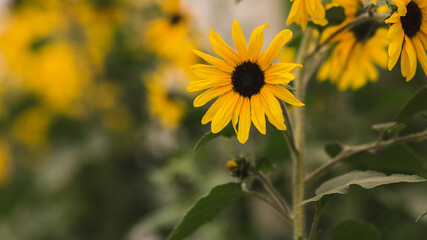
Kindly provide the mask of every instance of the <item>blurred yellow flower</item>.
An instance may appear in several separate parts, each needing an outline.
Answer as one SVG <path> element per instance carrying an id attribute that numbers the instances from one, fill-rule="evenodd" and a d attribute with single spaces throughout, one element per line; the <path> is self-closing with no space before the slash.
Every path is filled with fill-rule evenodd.
<path id="1" fill-rule="evenodd" d="M 75 114 L 73 106 L 76 100 L 81 96 L 82 90 L 89 80 L 90 74 L 87 66 L 83 63 L 82 58 L 78 57 L 71 45 L 64 41 L 63 34 L 65 34 L 67 24 L 59 10 L 54 8 L 57 4 L 53 4 L 42 7 L 24 7 L 13 12 L 14 17 L 12 21 L 8 22 L 5 29 L 0 35 L 0 50 L 4 59 L 8 75 L 3 77 L 11 77 L 21 81 L 23 87 L 41 97 L 45 104 L 56 111 Z"/>
<path id="2" fill-rule="evenodd" d="M 46 143 L 48 131 L 51 119 L 50 114 L 45 108 L 39 107 L 35 107 L 26 110 L 20 114 L 17 118 L 13 123 L 11 130 L 12 137 L 17 141 L 23 144 L 32 149 L 36 149 L 43 148 Z"/>
<path id="3" fill-rule="evenodd" d="M 398 11 L 394 13 L 384 22 L 392 24 L 389 29 L 387 37 L 389 42 L 388 53 L 389 57 L 388 68 L 390 71 L 395 65 L 401 55 L 401 71 L 403 76 L 406 77 L 406 81 L 410 81 L 415 76 L 417 65 L 417 58 L 427 76 L 427 57 L 426 53 L 427 41 L 427 0 L 392 0 L 398 6 Z"/>
<path id="4" fill-rule="evenodd" d="M 337 85 L 340 90 L 345 90 L 349 88 L 356 90 L 366 85 L 367 81 L 376 81 L 378 78 L 378 71 L 376 65 L 386 69 L 387 59 L 387 54 L 386 50 L 387 44 L 386 38 L 387 34 L 387 30 L 381 27 L 379 23 L 373 20 L 361 24 L 355 27 L 345 30 L 329 41 L 330 44 L 334 43 L 338 44 L 334 48 L 331 54 L 327 60 L 320 68 L 317 76 L 319 80 L 324 80 L 328 79 Z M 361 4 L 362 1 L 355 1 L 335 0 L 336 3 L 344 7 L 346 15 L 346 20 L 340 25 L 327 28 L 321 37 L 322 42 L 326 40 L 331 34 L 355 18 L 363 6 Z"/>
<path id="5" fill-rule="evenodd" d="M 175 97 L 172 97 L 168 91 L 165 85 L 165 76 L 163 75 L 153 74 L 146 78 L 151 80 L 143 80 L 147 88 L 148 96 L 148 106 L 152 115 L 159 119 L 163 126 L 172 128 L 176 128 L 181 122 L 184 116 L 185 112 L 185 103 Z"/>
<path id="6" fill-rule="evenodd" d="M 167 0 L 161 5 L 164 15 L 163 17 L 158 19 L 151 23 L 146 36 L 146 40 L 149 47 L 158 55 L 162 58 L 172 61 L 176 66 L 186 70 L 196 61 L 195 57 L 191 52 L 196 46 L 194 41 L 189 37 L 189 14 L 180 7 L 180 0 Z"/>
<path id="7" fill-rule="evenodd" d="M 202 125 L 211 122 L 211 132 L 218 133 L 231 121 L 240 143 L 245 143 L 249 136 L 250 127 L 252 122 L 262 134 L 266 134 L 266 127 L 265 114 L 272 124 L 280 130 L 286 130 L 282 109 L 276 97 L 292 105 L 303 106 L 304 104 L 297 100 L 291 92 L 284 87 L 295 78 L 291 72 L 297 67 L 303 67 L 299 64 L 289 63 L 277 63 L 272 65 L 272 61 L 278 56 L 283 46 L 291 39 L 293 34 L 290 30 L 283 30 L 275 37 L 269 47 L 262 54 L 264 28 L 269 27 L 268 23 L 258 27 L 254 30 L 247 46 L 245 38 L 237 20 L 233 22 L 232 35 L 236 47 L 237 53 L 215 32 L 211 29 L 209 40 L 215 52 L 225 60 L 219 59 L 195 50 L 194 53 L 212 65 L 198 64 L 192 67 L 196 76 L 202 79 L 191 82 L 187 88 L 191 93 L 208 89 L 194 100 L 194 107 L 201 107 L 213 99 L 218 97 L 202 119 Z"/>
<path id="8" fill-rule="evenodd" d="M 313 22 L 318 25 L 325 26 L 328 22 L 325 17 L 325 10 L 320 0 L 291 0 L 293 3 L 289 14 L 286 22 L 288 26 L 295 22 L 302 27 L 303 31 L 306 29 L 309 17 L 310 15 Z"/>

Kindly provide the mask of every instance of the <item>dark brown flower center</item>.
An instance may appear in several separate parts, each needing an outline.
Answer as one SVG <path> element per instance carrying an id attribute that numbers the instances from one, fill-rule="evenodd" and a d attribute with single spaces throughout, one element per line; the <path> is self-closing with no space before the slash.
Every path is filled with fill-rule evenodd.
<path id="1" fill-rule="evenodd" d="M 179 23 L 183 19 L 182 15 L 178 14 L 174 14 L 169 16 L 169 20 L 171 25 L 175 25 Z"/>
<path id="2" fill-rule="evenodd" d="M 264 72 L 260 68 L 258 64 L 250 61 L 246 61 L 235 67 L 231 77 L 234 92 L 235 92 L 244 97 L 248 97 L 249 98 L 253 95 L 258 94 L 265 83 L 264 78 Z"/>
<path id="3" fill-rule="evenodd" d="M 404 32 L 408 37 L 412 37 L 416 35 L 416 34 L 420 29 L 420 28 L 422 21 L 422 14 L 421 10 L 415 2 L 412 1 L 406 6 L 407 10 L 406 16 L 404 16 L 400 17 L 402 25 Z"/>
<path id="4" fill-rule="evenodd" d="M 369 20 L 369 21 L 364 22 L 355 26 L 356 27 L 351 28 L 352 33 L 353 31 L 354 36 L 358 42 L 364 42 L 368 40 L 374 36 L 376 32 L 376 31 L 380 26 L 380 25 L 377 21 L 373 20 Z"/>

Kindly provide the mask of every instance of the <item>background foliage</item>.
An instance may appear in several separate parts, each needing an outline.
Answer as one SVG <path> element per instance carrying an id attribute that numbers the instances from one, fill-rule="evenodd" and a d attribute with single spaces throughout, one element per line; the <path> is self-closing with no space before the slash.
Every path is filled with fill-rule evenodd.
<path id="1" fill-rule="evenodd" d="M 75 239 L 115 239 L 148 240 L 165 239 L 193 202 L 218 184 L 234 181 L 224 166 L 231 157 L 242 153 L 255 159 L 265 156 L 275 164 L 276 172 L 270 175 L 274 183 L 283 193 L 290 193 L 290 171 L 291 161 L 282 133 L 268 125 L 266 137 L 253 130 L 248 144 L 242 145 L 234 138 L 218 137 L 193 150 L 200 137 L 209 131 L 209 126 L 202 126 L 200 120 L 206 109 L 192 109 L 192 97 L 183 90 L 191 77 L 187 67 L 196 61 L 184 51 L 178 60 L 157 51 L 147 40 L 147 33 L 156 19 L 167 18 L 169 13 L 153 1 L 107 0 L 76 1 L 58 0 L 38 1 L 16 0 L 3 3 L 0 43 L 1 56 L 0 103 L 0 239 L 18 240 Z M 325 142 L 338 142 L 351 145 L 374 141 L 378 134 L 371 125 L 393 121 L 398 111 L 416 91 L 426 85 L 427 81 L 420 67 L 415 79 L 407 84 L 401 76 L 398 66 L 392 72 L 380 71 L 380 79 L 357 91 L 338 91 L 335 85 L 312 79 L 308 87 L 306 104 L 309 160 L 315 166 L 330 159 L 324 149 Z M 368 191 L 353 186 L 347 194 L 334 197 L 327 206 L 319 226 L 322 231 L 319 239 L 339 239 L 340 230 L 351 225 L 362 228 L 368 223 L 379 230 L 364 230 L 382 239 L 424 239 L 427 234 L 427 218 L 414 223 L 427 207 L 427 183 L 382 186 Z M 291 229 L 267 206 L 256 200 L 241 197 L 188 239 L 229 239 L 291 239 Z M 379 152 L 357 155 L 338 165 L 313 183 L 316 187 L 325 180 L 355 169 L 380 171 L 389 174 L 399 172 L 427 177 L 427 150 L 425 143 L 410 143 L 388 148 Z M 257 1 L 246 0 L 237 5 L 231 1 L 203 2 L 208 10 L 193 11 L 185 37 L 189 47 L 199 45 L 203 48 L 207 42 L 206 29 L 198 28 L 200 15 L 212 13 L 214 20 L 210 22 L 223 33 L 230 33 L 231 22 L 217 17 L 223 6 L 233 5 L 235 9 L 255 8 Z M 426 115 L 419 114 L 404 121 L 407 126 L 400 134 L 423 130 L 427 127 Z M 277 8 L 274 13 L 280 21 L 275 25 L 284 28 L 289 1 L 272 1 Z M 171 79 L 155 91 L 149 91 L 157 79 Z M 186 12 L 192 12 L 193 1 L 186 1 Z M 165 103 L 159 107 L 154 106 L 151 97 Z M 314 215 L 314 208 L 308 207 L 308 220 Z M 170 113 L 162 117 L 154 108 Z M 299 38 L 301 31 L 295 28 L 295 39 Z M 260 13 L 258 25 L 266 22 Z M 254 181 L 253 187 L 258 190 L 261 183 Z M 175 110 L 176 118 L 168 119 Z M 245 34 L 249 28 L 242 23 Z M 291 57 L 287 48 L 285 57 Z"/>

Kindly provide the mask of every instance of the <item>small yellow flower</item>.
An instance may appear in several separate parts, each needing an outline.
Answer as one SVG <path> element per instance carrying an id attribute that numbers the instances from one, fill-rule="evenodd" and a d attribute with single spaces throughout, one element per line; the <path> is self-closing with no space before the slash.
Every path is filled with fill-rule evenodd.
<path id="1" fill-rule="evenodd" d="M 386 41 L 387 31 L 385 28 L 381 28 L 379 23 L 374 20 L 372 20 L 349 29 L 345 30 L 332 39 L 329 43 L 337 43 L 330 56 L 325 63 L 321 66 L 317 76 L 320 81 L 329 79 L 338 86 L 339 90 L 345 90 L 349 88 L 355 90 L 366 85 L 367 81 L 375 82 L 378 78 L 378 71 L 376 65 L 386 69 L 387 61 L 387 39 Z M 346 20 L 340 25 L 327 28 L 322 35 L 321 41 L 323 41 L 334 32 L 355 18 L 362 7 L 361 1 L 352 1 L 336 0 L 337 4 L 342 6 L 345 10 L 346 16 Z"/>
<path id="2" fill-rule="evenodd" d="M 267 23 L 254 29 L 248 46 L 237 19 L 233 24 L 232 35 L 237 52 L 224 42 L 220 35 L 211 29 L 209 40 L 215 52 L 225 60 L 222 60 L 194 49 L 194 53 L 212 65 L 198 64 L 192 67 L 196 76 L 202 79 L 191 82 L 187 88 L 191 93 L 208 89 L 194 100 L 194 107 L 200 107 L 218 96 L 218 98 L 209 109 L 202 119 L 202 125 L 211 122 L 211 129 L 213 133 L 220 132 L 231 120 L 240 143 L 245 143 L 249 136 L 250 127 L 252 122 L 262 134 L 266 134 L 266 127 L 265 114 L 272 124 L 280 130 L 286 130 L 281 107 L 276 97 L 292 105 L 301 106 L 305 105 L 295 98 L 292 93 L 283 86 L 294 80 L 294 75 L 290 73 L 297 67 L 303 67 L 299 64 L 289 63 L 277 63 L 272 65 L 272 60 L 278 56 L 282 47 L 291 39 L 293 34 L 290 30 L 283 30 L 274 38 L 270 46 L 262 53 L 264 27 L 269 27 Z"/>
<path id="3" fill-rule="evenodd" d="M 324 27 L 328 22 L 325 17 L 325 10 L 320 0 L 290 0 L 294 2 L 293 3 L 290 12 L 288 16 L 287 23 L 288 26 L 294 22 L 301 26 L 303 30 L 305 30 L 308 22 L 309 16 L 311 16 L 313 22 Z"/>
<path id="4" fill-rule="evenodd" d="M 410 81 L 415 76 L 417 65 L 417 58 L 427 76 L 427 57 L 426 53 L 427 41 L 427 0 L 392 0 L 398 6 L 398 12 L 394 13 L 384 22 L 392 24 L 389 29 L 387 37 L 389 42 L 388 53 L 389 57 L 388 68 L 390 71 L 395 65 L 400 55 L 401 57 L 401 71 L 403 76 L 406 77 L 406 81 Z"/>
<path id="5" fill-rule="evenodd" d="M 153 116 L 156 116 L 165 127 L 176 128 L 181 122 L 184 116 L 185 110 L 185 104 L 178 99 L 170 97 L 166 88 L 164 85 L 164 79 L 159 76 L 155 74 L 149 78 L 153 80 L 145 83 L 148 91 L 148 102 L 150 111 Z"/>
<path id="6" fill-rule="evenodd" d="M 151 23 L 146 36 L 147 44 L 152 51 L 162 58 L 172 61 L 176 66 L 187 69 L 190 66 L 195 63 L 195 57 L 190 51 L 195 48 L 195 43 L 189 36 L 189 23 L 190 15 L 183 9 L 181 9 L 179 0 L 168 0 L 160 6 L 165 16 L 155 20 Z"/>
<path id="7" fill-rule="evenodd" d="M 230 173 L 234 173 L 233 172 L 236 168 L 238 166 L 236 162 L 237 161 L 231 160 L 229 161 L 227 161 L 226 165 L 227 169 Z"/>

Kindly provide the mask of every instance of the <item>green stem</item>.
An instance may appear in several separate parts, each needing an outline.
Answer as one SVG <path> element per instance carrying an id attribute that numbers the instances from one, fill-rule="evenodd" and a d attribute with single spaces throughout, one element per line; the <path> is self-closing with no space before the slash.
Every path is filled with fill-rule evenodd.
<path id="1" fill-rule="evenodd" d="M 304 237 L 305 221 L 304 210 L 304 206 L 297 206 L 304 200 L 305 186 L 304 176 L 305 174 L 305 107 L 296 107 L 294 113 L 295 137 L 295 141 L 298 152 L 292 152 L 293 162 L 293 201 L 294 223 L 294 230 L 293 239 L 297 240 Z M 312 40 L 312 29 L 308 28 L 304 33 L 297 57 L 296 63 L 305 64 L 306 52 Z M 296 88 L 295 96 L 301 101 L 305 102 L 305 84 L 303 80 L 303 73 L 301 67 L 295 70 L 295 90 Z"/>
<path id="2" fill-rule="evenodd" d="M 382 141 L 376 141 L 372 143 L 356 146 L 346 147 L 348 149 L 339 154 L 331 160 L 324 164 L 319 167 L 308 175 L 305 179 L 306 182 L 309 182 L 329 168 L 338 162 L 344 159 L 357 154 L 369 151 L 381 149 L 397 143 L 412 141 L 427 141 L 427 129 L 425 131 L 404 136 Z"/>
<path id="3" fill-rule="evenodd" d="M 256 198 L 264 202 L 270 206 L 273 209 L 290 224 L 292 225 L 293 221 L 293 219 L 288 215 L 284 212 L 283 212 L 281 208 L 275 205 L 275 204 L 268 200 L 268 198 L 261 194 L 257 192 L 246 190 L 244 190 L 244 193 L 249 196 L 252 197 Z"/>
<path id="4" fill-rule="evenodd" d="M 323 207 L 317 206 L 316 209 L 315 215 L 312 223 L 311 230 L 310 228 L 309 240 L 314 240 L 316 235 L 316 231 L 318 224 L 319 223 L 321 214 L 323 210 Z"/>
<path id="5" fill-rule="evenodd" d="M 287 202 L 280 194 L 272 184 L 269 178 L 262 173 L 260 172 L 259 171 L 258 175 L 265 188 L 276 203 L 276 204 L 280 206 L 281 209 L 291 217 L 293 217 L 292 215 L 292 211 Z"/>

